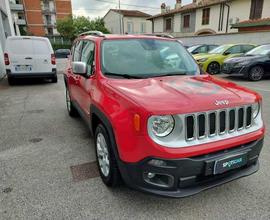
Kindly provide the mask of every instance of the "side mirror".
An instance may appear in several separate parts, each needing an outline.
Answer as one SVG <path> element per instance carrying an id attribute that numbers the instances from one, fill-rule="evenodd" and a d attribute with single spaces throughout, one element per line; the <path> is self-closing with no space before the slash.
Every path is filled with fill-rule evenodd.
<path id="1" fill-rule="evenodd" d="M 87 67 L 86 63 L 82 62 L 73 62 L 72 65 L 72 70 L 74 74 L 85 76 L 87 75 Z"/>
<path id="2" fill-rule="evenodd" d="M 231 52 L 227 51 L 226 51 L 222 54 L 226 56 L 231 54 Z"/>

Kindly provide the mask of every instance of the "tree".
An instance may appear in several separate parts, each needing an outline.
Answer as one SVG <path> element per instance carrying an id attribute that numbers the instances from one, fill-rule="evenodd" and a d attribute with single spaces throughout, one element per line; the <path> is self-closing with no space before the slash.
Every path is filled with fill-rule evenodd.
<path id="1" fill-rule="evenodd" d="M 56 25 L 57 25 L 57 29 L 60 34 L 61 35 L 66 38 L 73 40 L 80 34 L 87 31 L 94 31 L 94 30 L 103 32 L 104 33 L 109 33 L 108 29 L 105 26 L 105 24 L 102 18 L 97 18 L 93 20 L 90 20 L 89 18 L 82 16 L 74 17 L 70 16 L 63 19 L 58 19 Z"/>

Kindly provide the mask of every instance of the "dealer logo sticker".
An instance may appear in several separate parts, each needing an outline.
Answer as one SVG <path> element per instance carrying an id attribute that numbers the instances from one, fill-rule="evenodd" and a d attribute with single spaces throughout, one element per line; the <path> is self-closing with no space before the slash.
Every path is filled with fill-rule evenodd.
<path id="1" fill-rule="evenodd" d="M 234 165 L 237 164 L 241 163 L 243 161 L 242 158 L 238 158 L 238 159 L 231 160 L 224 163 L 223 164 L 223 168 L 227 168 L 228 167 L 229 168 Z"/>

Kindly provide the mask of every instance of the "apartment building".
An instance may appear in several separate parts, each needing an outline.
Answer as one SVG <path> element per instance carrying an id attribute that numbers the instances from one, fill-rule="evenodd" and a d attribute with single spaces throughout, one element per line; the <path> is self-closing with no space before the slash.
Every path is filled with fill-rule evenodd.
<path id="1" fill-rule="evenodd" d="M 104 17 L 105 27 L 113 34 L 140 34 L 151 33 L 152 31 L 152 25 L 150 21 L 146 20 L 146 19 L 150 17 L 151 15 L 145 13 L 137 10 L 126 10 L 110 9 Z"/>
<path id="2" fill-rule="evenodd" d="M 10 7 L 13 19 L 13 22 L 15 29 L 17 35 L 21 35 L 28 34 L 37 36 L 54 35 L 58 34 L 56 27 L 56 20 L 63 18 L 72 14 L 71 0 L 10 0 Z"/>
<path id="3" fill-rule="evenodd" d="M 161 6 L 161 13 L 153 16 L 147 19 L 152 21 L 154 33 L 162 33 L 166 32 L 178 37 L 191 36 L 198 35 L 230 33 L 238 32 L 238 23 L 254 23 L 247 21 L 261 20 L 261 19 L 265 21 L 265 18 L 270 17 L 270 0 L 195 0 L 191 3 L 183 6 L 181 0 L 176 0 L 175 8 L 171 9 L 164 2 Z"/>

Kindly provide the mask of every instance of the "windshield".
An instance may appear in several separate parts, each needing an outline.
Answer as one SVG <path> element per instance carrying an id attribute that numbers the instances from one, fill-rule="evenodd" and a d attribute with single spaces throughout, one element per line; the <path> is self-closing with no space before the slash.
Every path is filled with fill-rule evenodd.
<path id="1" fill-rule="evenodd" d="M 131 76 L 139 78 L 160 76 L 165 75 L 193 75 L 201 73 L 195 61 L 179 42 L 175 41 L 148 39 L 128 39 L 122 40 L 104 40 L 102 47 L 102 72 L 106 75 Z"/>
<path id="2" fill-rule="evenodd" d="M 209 53 L 212 54 L 221 54 L 225 52 L 229 47 L 228 45 L 223 45 L 218 47 L 217 47 L 210 51 Z"/>
<path id="3" fill-rule="evenodd" d="M 199 47 L 201 46 L 199 45 L 195 45 L 193 46 L 192 46 L 187 49 L 189 52 L 193 52 L 195 50 Z"/>
<path id="4" fill-rule="evenodd" d="M 266 55 L 270 53 L 270 45 L 263 45 L 258 47 L 257 47 L 246 53 L 246 55 Z"/>

